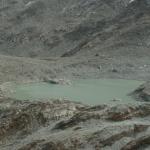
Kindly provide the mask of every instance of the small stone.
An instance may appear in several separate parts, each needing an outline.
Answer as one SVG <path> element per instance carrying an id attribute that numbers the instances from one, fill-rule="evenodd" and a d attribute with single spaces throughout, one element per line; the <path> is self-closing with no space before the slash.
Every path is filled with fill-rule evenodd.
<path id="1" fill-rule="evenodd" d="M 111 71 L 115 73 L 119 72 L 118 71 L 118 70 L 113 68 Z"/>

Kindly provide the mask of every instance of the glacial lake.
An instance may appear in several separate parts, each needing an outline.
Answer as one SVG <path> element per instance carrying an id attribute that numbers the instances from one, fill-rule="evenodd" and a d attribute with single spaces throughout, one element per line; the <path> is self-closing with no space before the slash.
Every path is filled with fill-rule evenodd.
<path id="1" fill-rule="evenodd" d="M 132 80 L 110 79 L 82 79 L 80 80 L 73 80 L 71 85 L 65 85 L 53 84 L 41 82 L 42 83 L 37 83 L 19 84 L 14 86 L 13 89 L 14 92 L 12 93 L 11 97 L 21 100 L 38 100 L 42 99 L 45 100 L 53 98 L 57 99 L 64 99 L 79 102 L 86 104 L 95 105 L 107 103 L 132 103 L 137 102 L 131 97 L 127 95 L 134 90 L 140 85 L 144 82 L 140 81 Z"/>

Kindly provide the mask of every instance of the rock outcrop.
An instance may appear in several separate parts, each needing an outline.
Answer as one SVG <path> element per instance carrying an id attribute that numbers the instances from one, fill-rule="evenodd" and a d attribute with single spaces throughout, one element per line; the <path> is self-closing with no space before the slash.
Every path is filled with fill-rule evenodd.
<path id="1" fill-rule="evenodd" d="M 148 101 L 149 103 L 150 99 L 150 82 L 146 82 L 148 83 L 143 84 L 130 94 L 138 100 L 143 101 Z"/>
<path id="2" fill-rule="evenodd" d="M 46 78 L 46 77 L 42 80 L 47 83 L 54 84 L 67 85 L 71 85 L 71 81 L 66 79 L 54 79 Z"/>

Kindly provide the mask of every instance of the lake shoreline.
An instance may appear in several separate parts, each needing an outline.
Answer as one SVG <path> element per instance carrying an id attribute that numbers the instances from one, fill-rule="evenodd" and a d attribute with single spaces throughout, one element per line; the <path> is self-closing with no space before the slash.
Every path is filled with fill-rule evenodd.
<path id="1" fill-rule="evenodd" d="M 1 94 L 2 92 L 4 97 L 10 97 L 21 100 L 29 99 L 30 100 L 35 99 L 37 100 L 54 98 L 55 99 L 63 99 L 76 101 L 85 104 L 95 105 L 109 103 L 123 103 L 136 102 L 132 100 L 134 99 L 128 96 L 128 95 L 142 84 L 145 82 L 133 80 L 111 79 L 75 79 L 69 82 L 73 83 L 68 85 L 66 84 L 55 84 L 44 82 L 25 82 L 21 83 L 21 82 L 6 83 L 1 86 Z M 92 98 L 92 102 L 91 104 L 91 100 Z"/>

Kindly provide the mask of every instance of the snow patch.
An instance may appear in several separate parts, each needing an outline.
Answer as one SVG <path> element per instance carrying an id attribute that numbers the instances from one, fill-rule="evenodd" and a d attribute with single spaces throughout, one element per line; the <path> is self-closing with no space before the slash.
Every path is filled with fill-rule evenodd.
<path id="1" fill-rule="evenodd" d="M 34 1 L 30 1 L 25 5 L 28 6 L 29 6 L 33 4 L 34 3 L 36 2 Z"/>
<path id="2" fill-rule="evenodd" d="M 136 0 L 130 0 L 129 3 L 131 3 L 135 1 Z"/>

